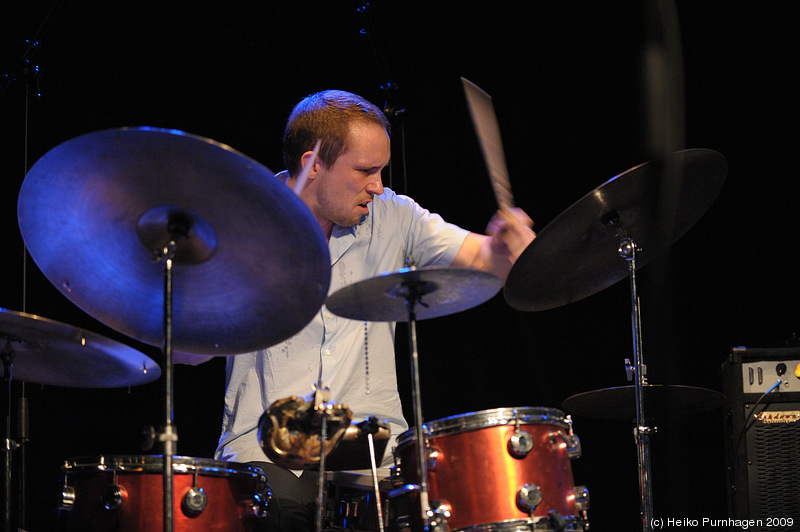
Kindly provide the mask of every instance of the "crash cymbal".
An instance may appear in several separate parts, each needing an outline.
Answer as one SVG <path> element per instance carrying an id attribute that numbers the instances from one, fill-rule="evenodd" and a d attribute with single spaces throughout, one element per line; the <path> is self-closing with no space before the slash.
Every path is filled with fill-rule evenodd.
<path id="1" fill-rule="evenodd" d="M 264 348 L 290 337 L 308 323 L 324 302 L 330 279 L 330 262 L 326 241 L 314 217 L 300 199 L 264 166 L 223 144 L 178 131 L 150 128 L 127 128 L 91 133 L 65 142 L 45 154 L 27 174 L 19 194 L 18 215 L 22 235 L 32 257 L 49 281 L 77 306 L 114 329 L 149 344 L 162 346 L 164 332 L 164 264 L 153 259 L 174 233 L 178 234 L 173 273 L 173 346 L 176 351 L 200 354 L 232 354 Z"/>
<path id="2" fill-rule="evenodd" d="M 12 360 L 12 380 L 48 385 L 87 388 L 104 388 L 133 386 L 147 383 L 157 380 L 161 373 L 159 366 L 143 353 L 118 342 L 82 329 L 37 316 L 0 308 L 0 350 Z"/>
<path id="3" fill-rule="evenodd" d="M 623 231 L 638 245 L 637 268 L 643 266 L 660 251 L 682 236 L 707 211 L 723 186 L 727 172 L 727 162 L 723 155 L 711 150 L 695 149 L 673 153 L 664 166 L 649 162 L 631 169 L 611 179 L 575 203 L 540 231 L 512 268 L 505 285 L 504 296 L 509 305 L 518 310 L 533 311 L 550 309 L 580 300 L 616 283 L 629 275 L 629 264 L 618 252 L 620 243 L 619 230 Z"/>
<path id="4" fill-rule="evenodd" d="M 501 281 L 492 274 L 472 269 L 432 268 L 411 269 L 406 268 L 358 282 L 340 289 L 327 298 L 326 305 L 331 312 L 346 318 L 369 321 L 408 322 L 410 317 L 405 301 L 414 291 L 421 295 L 420 303 L 415 306 L 417 320 L 421 320 L 453 314 L 476 306 L 486 301 L 498 293 L 501 287 Z"/>
<path id="5" fill-rule="evenodd" d="M 697 414 L 721 407 L 724 403 L 724 394 L 706 388 L 678 385 L 644 385 L 643 390 L 645 416 L 649 418 L 663 418 Z M 598 419 L 631 421 L 636 419 L 636 403 L 634 385 L 595 390 L 574 395 L 565 400 L 562 404 L 563 409 L 570 413 Z"/>

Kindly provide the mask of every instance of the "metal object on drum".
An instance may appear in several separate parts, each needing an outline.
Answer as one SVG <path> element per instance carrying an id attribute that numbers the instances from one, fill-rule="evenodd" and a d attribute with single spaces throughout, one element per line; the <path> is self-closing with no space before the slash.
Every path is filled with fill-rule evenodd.
<path id="1" fill-rule="evenodd" d="M 161 491 L 163 457 L 122 455 L 67 460 L 62 468 L 65 474 L 59 520 L 65 530 L 114 530 L 120 532 L 151 532 L 163 530 L 163 519 Z M 175 509 L 173 526 L 176 532 L 187 532 L 191 530 L 212 530 L 224 532 L 260 530 L 259 526 L 268 516 L 270 489 L 262 468 L 241 464 L 189 457 L 174 456 L 173 461 L 174 483 L 173 505 Z"/>
<path id="2" fill-rule="evenodd" d="M 10 379 L 46 385 L 87 388 L 101 388 L 124 387 L 144 384 L 157 380 L 161 374 L 160 367 L 148 356 L 128 346 L 85 330 L 35 315 L 0 308 L 0 349 L 5 357 L 9 357 L 12 371 Z"/>
<path id="3" fill-rule="evenodd" d="M 448 417 L 424 424 L 427 449 L 436 454 L 435 465 L 429 462 L 428 479 L 431 500 L 447 511 L 448 530 L 564 530 L 559 523 L 564 522 L 569 530 L 587 530 L 588 491 L 582 486 L 574 486 L 570 460 L 580 455 L 580 444 L 572 429 L 571 420 L 560 410 L 537 407 L 495 409 Z M 395 483 L 400 488 L 389 494 L 390 519 L 397 523 L 407 523 L 413 530 L 416 525 L 412 486 L 416 483 L 416 438 L 412 430 L 399 435 L 395 456 L 398 461 Z"/>
<path id="4" fill-rule="evenodd" d="M 618 228 L 622 228 L 641 249 L 637 259 L 640 267 L 681 236 L 693 226 L 712 204 L 724 184 L 727 172 L 727 162 L 724 156 L 713 150 L 693 149 L 673 153 L 662 166 L 651 162 L 635 167 L 611 179 L 580 199 L 541 230 L 512 267 L 504 288 L 504 296 L 509 305 L 518 310 L 537 311 L 550 309 L 580 300 L 616 283 L 629 275 L 628 265 L 620 257 Z M 667 207 L 661 201 L 674 192 L 675 196 Z M 662 184 L 661 175 L 665 168 L 668 179 Z"/>
<path id="5" fill-rule="evenodd" d="M 318 466 L 322 458 L 323 442 L 326 456 L 334 451 L 349 427 L 352 419 L 352 411 L 344 404 L 336 404 L 327 400 L 331 396 L 328 390 L 317 390 L 305 398 L 293 396 L 275 401 L 261 416 L 258 423 L 258 439 L 260 447 L 272 462 L 288 469 L 311 469 Z M 326 422 L 326 433 L 323 441 L 321 431 L 323 417 Z"/>
<path id="6" fill-rule="evenodd" d="M 312 213 L 293 191 L 262 165 L 226 145 L 179 131 L 144 127 L 107 130 L 83 135 L 54 147 L 34 164 L 22 184 L 18 204 L 18 218 L 23 240 L 40 270 L 59 291 L 84 311 L 114 329 L 146 343 L 160 347 L 164 340 L 164 271 L 152 258 L 175 239 L 174 261 L 178 268 L 174 290 L 174 320 L 172 345 L 177 351 L 196 354 L 227 355 L 263 349 L 292 336 L 309 322 L 325 300 L 330 282 L 330 259 L 325 239 Z"/>

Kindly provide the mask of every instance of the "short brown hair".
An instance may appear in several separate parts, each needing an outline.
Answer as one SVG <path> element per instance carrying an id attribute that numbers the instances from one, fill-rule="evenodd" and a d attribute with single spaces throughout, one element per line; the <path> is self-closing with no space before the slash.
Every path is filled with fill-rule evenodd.
<path id="1" fill-rule="evenodd" d="M 307 96 L 294 107 L 288 119 L 283 139 L 283 155 L 284 163 L 290 175 L 297 176 L 301 168 L 301 158 L 303 153 L 313 150 L 317 140 L 321 140 L 319 158 L 328 167 L 332 166 L 341 154 L 346 151 L 350 128 L 352 122 L 363 121 L 377 123 L 388 131 L 389 121 L 378 107 L 358 95 L 349 92 L 337 90 L 327 90 Z"/>

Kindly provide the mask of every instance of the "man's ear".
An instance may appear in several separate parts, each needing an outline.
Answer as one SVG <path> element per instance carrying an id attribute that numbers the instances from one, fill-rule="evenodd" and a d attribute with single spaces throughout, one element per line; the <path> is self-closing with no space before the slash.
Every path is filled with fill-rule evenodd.
<path id="1" fill-rule="evenodd" d="M 301 157 L 301 168 L 305 168 L 307 164 L 312 164 L 314 164 L 310 170 L 307 178 L 309 181 L 314 179 L 319 172 L 321 163 L 318 156 L 313 163 L 310 162 L 313 158 L 313 151 L 306 151 Z"/>

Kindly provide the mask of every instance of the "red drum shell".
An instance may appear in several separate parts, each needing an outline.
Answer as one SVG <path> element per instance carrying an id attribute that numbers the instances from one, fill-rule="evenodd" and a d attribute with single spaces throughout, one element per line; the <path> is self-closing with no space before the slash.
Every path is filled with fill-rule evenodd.
<path id="1" fill-rule="evenodd" d="M 450 506 L 451 514 L 447 521 L 449 530 L 506 522 L 529 520 L 531 516 L 517 505 L 517 493 L 526 484 L 536 484 L 541 490 L 542 500 L 533 513 L 534 518 L 547 516 L 551 510 L 556 510 L 565 518 L 576 515 L 575 494 L 570 458 L 566 441 L 569 429 L 563 412 L 553 409 L 527 407 L 514 409 L 497 409 L 454 416 L 426 424 L 429 447 L 436 453 L 435 464 L 429 459 L 428 482 L 429 500 L 446 502 Z M 412 430 L 400 435 L 395 453 L 399 459 L 402 479 L 406 483 L 418 483 L 416 441 Z M 523 457 L 514 457 L 509 450 L 508 443 L 515 431 L 514 410 L 521 429 L 530 434 L 534 443 L 532 450 Z"/>
<path id="2" fill-rule="evenodd" d="M 163 531 L 163 458 L 159 456 L 102 456 L 66 461 L 63 467 L 66 486 L 74 490 L 74 503 L 69 511 L 62 511 L 62 525 L 71 531 L 81 530 L 126 532 Z M 173 529 L 177 532 L 195 530 L 222 532 L 254 531 L 265 513 L 269 489 L 262 468 L 235 463 L 177 456 L 173 458 Z M 194 487 L 196 473 L 198 488 L 202 488 L 208 499 L 207 506 L 197 514 L 182 509 L 182 503 L 187 492 Z M 114 485 L 121 487 L 121 502 L 116 509 L 109 509 L 104 506 Z"/>

